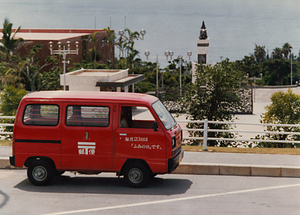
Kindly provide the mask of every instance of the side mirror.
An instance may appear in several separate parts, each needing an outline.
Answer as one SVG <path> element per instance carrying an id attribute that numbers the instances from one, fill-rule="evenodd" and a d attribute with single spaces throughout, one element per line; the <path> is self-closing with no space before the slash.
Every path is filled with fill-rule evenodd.
<path id="1" fill-rule="evenodd" d="M 153 127 L 154 131 L 158 131 L 158 125 L 156 121 L 154 121 Z"/>

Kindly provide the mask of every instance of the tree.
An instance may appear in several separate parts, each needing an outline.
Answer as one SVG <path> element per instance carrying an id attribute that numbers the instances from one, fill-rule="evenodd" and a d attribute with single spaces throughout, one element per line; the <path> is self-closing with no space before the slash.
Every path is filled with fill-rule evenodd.
<path id="1" fill-rule="evenodd" d="M 23 40 L 22 38 L 16 39 L 15 37 L 18 32 L 19 32 L 20 28 L 19 26 L 13 33 L 13 31 L 12 26 L 14 25 L 7 20 L 9 19 L 5 19 L 3 26 L 2 32 L 3 34 L 2 38 L 0 40 L 0 49 L 1 53 L 0 74 L 2 79 L 2 83 L 7 83 L 16 86 L 16 85 L 20 85 L 21 77 L 21 72 L 25 64 L 18 55 L 14 55 L 14 51 L 18 48 Z"/>
<path id="2" fill-rule="evenodd" d="M 10 60 L 11 55 L 12 55 L 14 50 L 19 47 L 19 46 L 23 40 L 22 38 L 15 39 L 16 34 L 18 33 L 21 27 L 19 27 L 13 32 L 12 28 L 13 24 L 8 21 L 8 19 L 5 19 L 3 26 L 3 31 L 2 29 L 3 36 L 1 40 L 0 41 L 2 45 L 0 46 L 2 50 L 6 53 L 6 62 L 9 62 Z"/>
<path id="3" fill-rule="evenodd" d="M 198 67 L 196 80 L 195 84 L 191 84 L 186 93 L 182 101 L 182 108 L 186 110 L 189 119 L 196 120 L 202 120 L 206 119 L 210 121 L 230 121 L 234 119 L 234 110 L 243 109 L 240 95 L 244 93 L 244 89 L 243 87 L 246 83 L 246 79 L 242 72 L 234 68 L 234 64 L 227 59 L 213 66 L 208 66 L 202 65 Z M 220 128 L 225 125 L 216 124 L 211 127 Z M 217 144 L 215 141 L 208 144 L 213 145 Z M 198 129 L 200 126 L 194 123 Z M 212 133 L 208 135 L 216 135 Z M 226 124 L 225 127 L 229 127 Z"/>
<path id="4" fill-rule="evenodd" d="M 156 78 L 155 80 L 156 74 L 156 63 L 139 61 L 137 61 L 139 60 L 135 61 L 135 65 L 131 70 L 132 73 L 139 74 L 143 74 L 145 78 L 145 80 L 137 84 L 135 84 L 135 92 L 146 93 L 151 91 L 155 91 L 156 84 Z"/>
<path id="5" fill-rule="evenodd" d="M 135 31 L 133 32 L 129 29 L 125 29 L 120 35 L 120 36 L 115 44 L 116 44 L 120 51 L 119 56 L 119 67 L 122 68 L 133 68 L 134 61 L 137 56 L 139 55 L 139 51 L 138 51 L 134 48 L 135 40 L 139 40 L 140 39 L 140 35 L 139 32 Z"/>
<path id="6" fill-rule="evenodd" d="M 281 59 L 271 59 L 268 61 L 264 63 L 263 74 L 265 82 L 268 85 L 283 85 L 286 75 L 290 74 L 290 69 L 286 68 L 289 67 L 289 64 L 284 64 L 285 60 L 283 58 Z"/>
<path id="7" fill-rule="evenodd" d="M 15 87 L 10 85 L 6 85 L 1 96 L 2 103 L 1 108 L 2 113 L 6 116 L 11 116 L 15 115 L 19 104 L 21 100 L 27 93 L 28 92 L 24 89 L 19 89 Z"/>
<path id="8" fill-rule="evenodd" d="M 110 60 L 112 58 L 112 54 L 114 53 L 112 48 L 115 44 L 115 35 L 114 31 L 109 28 L 111 27 L 106 27 L 108 28 L 104 28 L 104 29 L 106 33 L 106 34 L 103 40 L 102 39 L 102 43 L 104 43 L 108 44 L 109 48 L 108 55 Z M 114 67 L 114 59 L 113 57 L 113 62 L 108 62 L 109 65 L 110 63 L 113 69 Z"/>
<path id="9" fill-rule="evenodd" d="M 279 91 L 274 93 L 271 97 L 271 104 L 266 107 L 267 112 L 262 115 L 262 119 L 263 123 L 276 124 L 300 124 L 300 95 L 296 94 L 290 89 L 288 89 L 288 92 Z M 262 137 L 264 139 L 279 140 L 300 140 L 299 136 L 295 136 L 286 134 L 268 134 Z M 296 127 L 272 126 L 268 126 L 267 129 L 268 131 L 281 132 L 279 131 L 290 132 L 299 132 L 300 129 Z M 265 143 L 263 142 L 258 144 L 258 147 L 294 147 L 294 144 L 278 143 Z"/>
<path id="10" fill-rule="evenodd" d="M 41 83 L 40 90 L 57 90 L 61 89 L 60 80 L 60 74 L 62 74 L 62 68 L 56 65 L 57 66 L 52 67 L 48 72 L 45 72 L 41 74 Z"/>
<path id="11" fill-rule="evenodd" d="M 246 75 L 250 76 L 248 77 L 259 76 L 260 71 L 256 60 L 255 59 L 254 54 L 249 55 L 251 56 L 243 56 L 245 57 L 241 60 L 237 60 L 235 63 L 235 66 Z"/>
<path id="12" fill-rule="evenodd" d="M 262 61 L 266 58 L 266 55 L 265 46 L 261 46 L 255 45 L 254 54 L 255 58 L 259 65 L 263 62 Z"/>
<path id="13" fill-rule="evenodd" d="M 274 59 L 282 59 L 283 58 L 282 55 L 282 49 L 281 49 L 277 47 L 277 48 L 274 49 L 272 53 L 273 60 Z"/>
<path id="14" fill-rule="evenodd" d="M 44 66 L 42 67 L 39 66 L 39 59 L 37 58 L 35 58 L 36 53 L 40 50 L 42 46 L 40 45 L 36 45 L 28 53 L 24 62 L 25 63 L 22 73 L 25 77 L 25 81 L 27 82 L 28 80 L 30 88 L 28 89 L 31 91 L 36 91 L 37 87 L 37 83 L 35 82 L 38 82 L 40 78 L 40 70 L 45 67 Z"/>
<path id="15" fill-rule="evenodd" d="M 295 93 L 290 89 L 289 88 L 287 92 L 280 91 L 274 93 L 271 97 L 271 104 L 267 106 L 266 107 L 267 112 L 263 114 L 263 119 L 264 123 L 288 124 L 298 124 L 300 121 L 300 106 L 298 105 L 300 101 L 300 95 L 299 95 Z"/>
<path id="16" fill-rule="evenodd" d="M 92 58 L 91 58 L 94 63 L 94 68 L 92 69 L 96 69 L 97 55 L 97 43 L 98 37 L 96 36 L 100 33 L 98 32 L 94 32 L 94 33 L 91 37 L 90 35 L 89 41 L 91 41 L 93 48 L 89 50 L 91 54 Z"/>
<path id="17" fill-rule="evenodd" d="M 288 43 L 286 43 L 283 45 L 282 52 L 286 60 L 288 60 L 288 57 L 291 52 L 292 46 Z"/>
<path id="18" fill-rule="evenodd" d="M 52 90 L 60 89 L 60 77 L 61 69 L 58 65 L 58 58 L 53 55 L 47 57 L 44 64 L 40 65 L 40 61 L 38 57 L 39 52 L 43 45 L 34 45 L 29 51 L 25 57 L 23 61 L 23 69 L 21 70 L 22 74 L 22 83 L 24 83 L 26 89 L 30 91 L 34 91 L 43 89 Z M 46 67 L 50 69 L 48 71 L 42 72 Z M 48 84 L 50 86 L 44 86 Z"/>
<path id="19" fill-rule="evenodd" d="M 291 52 L 292 47 L 289 43 L 285 43 L 282 48 L 278 48 L 278 47 L 273 50 L 271 58 L 265 56 L 265 47 L 261 46 L 255 45 L 254 53 L 244 57 L 242 60 L 237 60 L 235 63 L 236 69 L 240 70 L 246 74 L 250 77 L 259 77 L 262 73 L 262 81 L 256 82 L 256 84 L 275 85 L 285 85 L 290 84 L 291 76 L 291 61 L 289 60 L 289 56 Z M 300 72 L 299 68 L 300 58 L 295 56 L 292 63 L 293 69 L 293 80 L 298 81 L 300 77 Z"/>
<path id="20" fill-rule="evenodd" d="M 1 112 L 2 112 L 4 116 L 15 116 L 20 102 L 23 97 L 27 94 L 27 91 L 24 89 L 17 88 L 11 85 L 6 85 L 3 91 L 2 90 L 1 99 L 2 103 L 1 108 Z M 8 123 L 12 124 L 14 123 L 14 119 L 3 119 L 2 118 L 1 123 Z M 12 132 L 14 128 L 10 127 L 7 126 L 3 128 L 3 131 L 8 132 Z M 13 136 L 11 135 L 6 135 L 6 138 L 9 139 Z"/>

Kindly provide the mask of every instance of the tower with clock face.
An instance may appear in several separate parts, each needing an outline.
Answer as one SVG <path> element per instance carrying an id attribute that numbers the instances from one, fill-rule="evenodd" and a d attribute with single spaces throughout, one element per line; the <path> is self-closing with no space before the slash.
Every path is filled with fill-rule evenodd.
<path id="1" fill-rule="evenodd" d="M 202 25 L 200 30 L 200 34 L 197 41 L 197 63 L 193 63 L 192 66 L 192 74 L 193 72 L 192 82 L 195 83 L 195 75 L 197 64 L 199 65 L 204 64 L 204 65 L 208 65 L 208 54 L 209 40 L 206 29 L 205 23 L 203 20 Z"/>
<path id="2" fill-rule="evenodd" d="M 203 64 L 207 65 L 208 63 L 208 55 L 209 39 L 207 35 L 206 26 L 205 27 L 205 23 L 203 20 L 202 25 L 200 30 L 200 34 L 198 38 L 197 44 L 197 48 L 198 60 L 197 59 L 198 64 Z"/>

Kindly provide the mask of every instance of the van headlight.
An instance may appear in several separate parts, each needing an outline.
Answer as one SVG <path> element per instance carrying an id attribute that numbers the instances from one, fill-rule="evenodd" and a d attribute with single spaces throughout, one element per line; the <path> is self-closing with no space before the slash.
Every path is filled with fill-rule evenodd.
<path id="1" fill-rule="evenodd" d="M 174 135 L 172 138 L 172 148 L 176 147 L 176 137 Z"/>

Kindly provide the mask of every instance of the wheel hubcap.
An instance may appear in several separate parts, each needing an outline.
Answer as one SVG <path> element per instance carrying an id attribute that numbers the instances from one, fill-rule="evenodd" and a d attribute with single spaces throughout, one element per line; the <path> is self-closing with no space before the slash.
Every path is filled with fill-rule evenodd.
<path id="1" fill-rule="evenodd" d="M 46 179 L 47 175 L 47 171 L 44 167 L 38 166 L 34 168 L 33 171 L 33 178 L 37 181 L 42 181 Z"/>
<path id="2" fill-rule="evenodd" d="M 130 181 L 134 183 L 138 183 L 142 181 L 143 177 L 143 174 L 141 170 L 136 168 L 132 169 L 129 173 L 129 177 Z"/>

